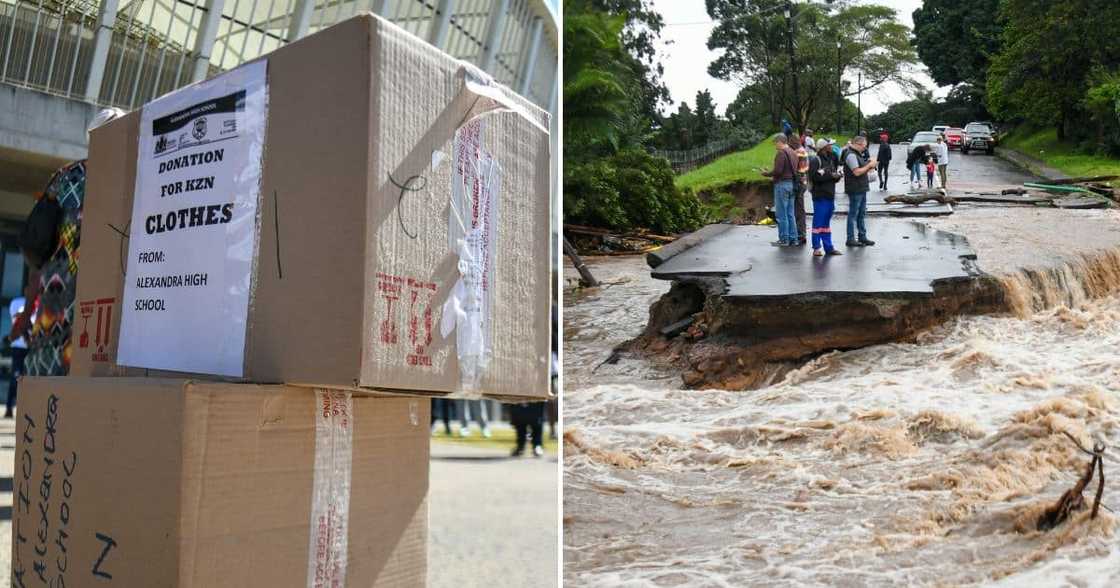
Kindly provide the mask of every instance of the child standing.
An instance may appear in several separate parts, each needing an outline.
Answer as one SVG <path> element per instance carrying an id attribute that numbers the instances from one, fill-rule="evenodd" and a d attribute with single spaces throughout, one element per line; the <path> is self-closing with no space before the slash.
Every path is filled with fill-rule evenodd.
<path id="1" fill-rule="evenodd" d="M 927 180 L 927 188 L 933 188 L 934 180 L 934 175 L 936 171 L 937 167 L 935 161 L 934 155 L 929 155 L 926 162 Z"/>

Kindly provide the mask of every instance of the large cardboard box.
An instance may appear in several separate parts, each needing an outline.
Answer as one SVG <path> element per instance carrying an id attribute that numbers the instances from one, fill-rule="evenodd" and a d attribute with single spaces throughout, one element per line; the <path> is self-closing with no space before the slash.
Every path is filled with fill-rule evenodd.
<path id="1" fill-rule="evenodd" d="M 461 277 L 453 224 L 460 211 L 451 204 L 458 157 L 452 148 L 465 142 L 490 154 L 501 165 L 492 271 L 487 278 L 489 362 L 472 392 L 502 399 L 536 399 L 549 395 L 550 181 L 548 115 L 512 92 L 479 77 L 478 72 L 381 18 L 364 14 L 267 54 L 268 106 L 260 184 L 259 229 L 240 381 L 288 383 L 421 394 L 464 393 L 464 366 L 459 357 L 471 351 L 457 341 L 458 331 L 443 337 L 444 308 Z M 137 164 L 141 114 L 138 110 L 92 131 L 81 241 L 72 376 L 170 375 L 116 364 Z M 221 320 L 216 316 L 196 316 L 198 322 Z"/>
<path id="2" fill-rule="evenodd" d="M 193 382 L 186 380 L 113 378 L 27 378 L 20 385 L 12 516 L 12 585 L 165 587 L 414 586 L 426 583 L 429 441 L 428 403 L 425 399 L 357 396 L 292 387 Z"/>

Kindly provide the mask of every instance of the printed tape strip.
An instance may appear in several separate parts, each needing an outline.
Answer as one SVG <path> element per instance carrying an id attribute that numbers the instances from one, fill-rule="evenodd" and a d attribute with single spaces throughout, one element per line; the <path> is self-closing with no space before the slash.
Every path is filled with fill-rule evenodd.
<path id="1" fill-rule="evenodd" d="M 308 588 L 340 588 L 346 585 L 349 507 L 351 482 L 353 405 L 351 393 L 338 391 L 316 390 L 316 436 L 307 584 Z"/>

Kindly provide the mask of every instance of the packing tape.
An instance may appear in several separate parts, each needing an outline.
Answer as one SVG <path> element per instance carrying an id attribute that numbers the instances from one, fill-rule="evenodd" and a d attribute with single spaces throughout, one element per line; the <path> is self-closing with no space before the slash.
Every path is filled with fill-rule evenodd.
<path id="1" fill-rule="evenodd" d="M 345 586 L 348 554 L 348 526 L 351 483 L 353 406 L 352 395 L 348 392 L 316 389 L 315 444 L 315 455 L 310 525 L 307 587 L 312 588 L 336 588 Z"/>
<path id="2" fill-rule="evenodd" d="M 492 355 L 490 336 L 490 311 L 494 261 L 497 250 L 497 233 L 502 167 L 482 143 L 484 116 L 501 112 L 513 112 L 545 134 L 550 134 L 547 125 L 515 96 L 486 73 L 472 64 L 460 61 L 465 90 L 477 98 L 454 133 L 452 149 L 452 191 L 450 195 L 449 247 L 458 257 L 459 277 L 444 304 L 440 324 L 441 335 L 446 339 L 454 332 L 460 373 L 459 391 L 469 398 L 481 397 L 481 381 Z M 433 152 L 432 169 L 442 161 L 443 153 L 438 158 Z"/>
<path id="3" fill-rule="evenodd" d="M 484 115 L 504 111 L 513 112 L 527 121 L 543 133 L 550 134 L 548 127 L 537 116 L 532 113 L 516 98 L 512 96 L 488 74 L 471 63 L 460 61 L 460 65 L 463 72 L 465 90 L 484 100 L 477 101 L 464 118 L 464 122 L 460 127 Z"/>
<path id="4" fill-rule="evenodd" d="M 498 211 L 500 199 L 497 195 L 501 185 L 501 166 L 483 146 L 483 120 L 474 120 L 459 128 L 454 136 L 452 159 L 452 189 L 450 197 L 449 246 L 457 255 L 459 277 L 444 304 L 440 324 L 441 335 L 446 339 L 454 332 L 456 336 L 456 350 L 460 373 L 459 390 L 473 396 L 481 395 L 481 380 L 492 354 L 490 337 L 491 297 L 497 241 Z"/>

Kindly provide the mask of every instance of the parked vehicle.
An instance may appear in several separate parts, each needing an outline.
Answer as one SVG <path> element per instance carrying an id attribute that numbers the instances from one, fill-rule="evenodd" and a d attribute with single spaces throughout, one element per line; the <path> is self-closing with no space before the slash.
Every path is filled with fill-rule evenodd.
<path id="1" fill-rule="evenodd" d="M 945 131 L 944 136 L 946 137 L 946 141 L 950 149 L 961 149 L 963 145 L 965 134 L 963 129 L 954 127 Z"/>
<path id="2" fill-rule="evenodd" d="M 907 153 L 909 154 L 918 146 L 923 144 L 931 147 L 936 144 L 937 139 L 940 135 L 940 133 L 932 131 L 919 131 L 910 142 L 907 148 Z"/>
<path id="3" fill-rule="evenodd" d="M 990 126 L 986 124 L 973 122 L 966 125 L 964 141 L 961 148 L 962 154 L 967 154 L 973 150 L 982 150 L 990 155 L 994 153 L 995 144 L 995 140 Z"/>
<path id="4" fill-rule="evenodd" d="M 977 121 L 978 124 L 982 124 L 988 126 L 991 133 L 994 141 L 998 145 L 1000 139 L 1001 131 L 993 122 L 989 121 Z"/>

